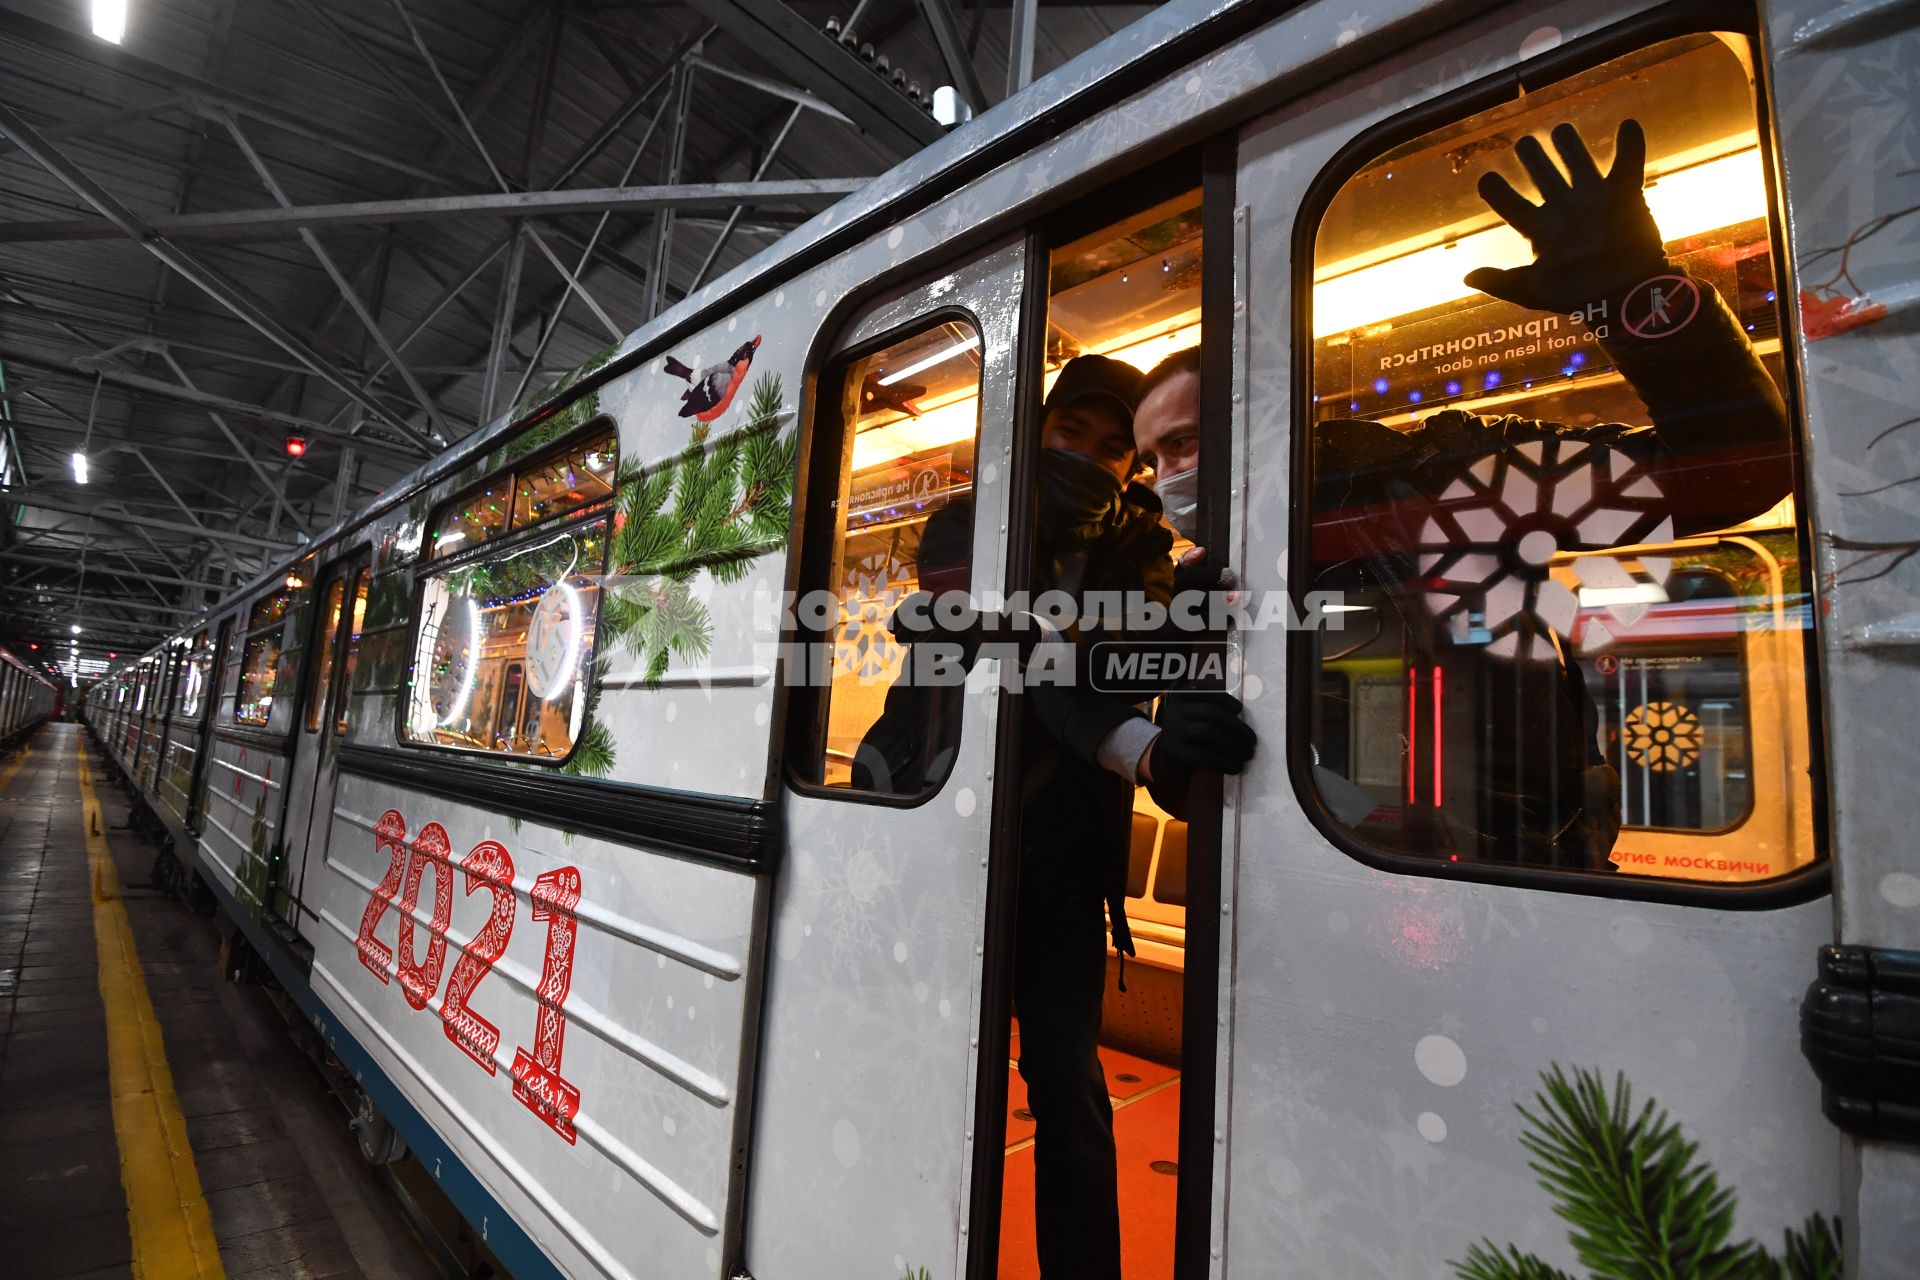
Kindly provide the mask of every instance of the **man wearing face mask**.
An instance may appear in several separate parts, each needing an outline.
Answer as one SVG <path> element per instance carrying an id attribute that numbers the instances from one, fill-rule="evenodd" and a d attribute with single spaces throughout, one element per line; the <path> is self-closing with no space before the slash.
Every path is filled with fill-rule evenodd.
<path id="1" fill-rule="evenodd" d="M 1251 741 L 1227 749 L 1157 728 L 1126 698 L 1098 693 L 1082 678 L 1069 685 L 1028 684 L 1024 700 L 1021 860 L 1015 967 L 1015 1009 L 1020 1022 L 1019 1064 L 1035 1123 L 1035 1207 L 1038 1251 L 1044 1280 L 1120 1280 L 1120 1245 L 1112 1111 L 1097 1049 L 1105 984 L 1107 931 L 1122 956 L 1133 952 L 1124 909 L 1134 783 L 1188 777 L 1199 767 L 1237 772 L 1251 751 Z M 1130 481 L 1138 469 L 1132 418 L 1142 375 L 1120 361 L 1083 355 L 1064 366 L 1044 406 L 1036 515 L 1034 592 L 1062 591 L 1082 605 L 1091 592 L 1112 592 L 1167 606 L 1174 590 L 1173 540 L 1153 491 Z M 856 754 L 854 785 L 904 794 L 919 791 L 938 770 L 922 763 L 940 739 L 932 726 L 957 713 L 958 687 L 923 689 L 901 683 L 888 693 L 887 708 Z M 917 557 L 921 582 L 938 581 L 943 566 L 964 564 L 973 520 L 963 504 L 955 502 L 928 519 Z M 959 642 L 968 666 L 984 635 L 942 636 L 922 608 L 902 605 L 893 627 L 902 642 Z M 1095 640 L 1128 638 L 1078 624 L 1037 642 L 1089 649 Z M 1029 644 L 1043 625 L 1024 618 Z"/>

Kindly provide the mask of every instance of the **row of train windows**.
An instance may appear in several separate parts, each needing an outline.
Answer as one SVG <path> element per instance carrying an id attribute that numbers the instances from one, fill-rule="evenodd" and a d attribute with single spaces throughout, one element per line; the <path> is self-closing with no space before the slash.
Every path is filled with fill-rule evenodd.
<path id="1" fill-rule="evenodd" d="M 1299 311 L 1311 348 L 1304 516 L 1294 538 L 1297 582 L 1338 596 L 1333 625 L 1296 636 L 1318 678 L 1295 683 L 1311 757 L 1296 781 L 1324 828 L 1344 843 L 1402 857 L 1712 881 L 1767 880 L 1815 860 L 1803 631 L 1808 621 L 1782 383 L 1781 312 L 1750 42 L 1738 34 L 1703 32 L 1661 40 L 1396 141 L 1350 167 L 1316 209 L 1311 288 Z M 960 744 L 959 700 L 934 694 L 891 716 L 906 660 L 892 615 L 912 593 L 972 588 L 973 483 L 985 367 L 981 333 L 950 314 L 826 373 L 819 428 L 844 432 L 830 584 L 842 603 L 807 781 L 848 792 L 922 798 L 940 788 Z M 561 761 L 581 736 L 606 562 L 616 523 L 617 439 L 610 427 L 462 493 L 431 519 L 400 730 L 409 743 Z M 1052 248 L 1044 385 L 1075 355 L 1099 353 L 1147 370 L 1200 340 L 1201 205 L 1190 191 Z M 1604 298 L 1546 270 L 1463 283 L 1469 270 L 1525 268 L 1550 232 L 1527 204 L 1482 197 L 1491 172 L 1531 202 L 1641 177 L 1657 243 Z M 241 642 L 236 721 L 267 723 L 288 596 L 259 600 Z M 1517 150 L 1520 139 L 1552 137 L 1561 156 Z M 326 634 L 339 628 L 342 601 L 328 599 Z M 1592 153 L 1562 144 L 1570 124 Z"/>

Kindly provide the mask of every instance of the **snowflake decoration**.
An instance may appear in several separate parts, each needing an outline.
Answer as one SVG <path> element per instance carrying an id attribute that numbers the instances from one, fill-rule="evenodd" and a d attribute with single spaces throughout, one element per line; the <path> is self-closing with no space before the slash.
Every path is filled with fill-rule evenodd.
<path id="1" fill-rule="evenodd" d="M 1583 441 L 1553 437 L 1530 441 L 1481 457 L 1448 486 L 1420 533 L 1417 550 L 1427 606 L 1437 618 L 1465 631 L 1469 607 L 1481 603 L 1492 655 L 1525 660 L 1556 661 L 1555 634 L 1570 638 L 1580 604 L 1574 593 L 1552 577 L 1553 560 L 1562 553 L 1671 541 L 1674 531 L 1666 500 L 1651 476 L 1620 451 Z M 1615 592 L 1638 583 L 1614 557 L 1580 556 L 1569 567 L 1583 587 Z M 1622 627 L 1635 626 L 1651 606 L 1645 601 L 1624 599 L 1607 607 L 1607 614 Z M 1670 558 L 1641 556 L 1638 560 L 1648 580 L 1663 587 L 1671 569 Z M 1605 624 L 1595 619 L 1586 627 L 1582 649 L 1602 648 L 1614 638 Z"/>
<path id="2" fill-rule="evenodd" d="M 1701 745 L 1701 729 L 1697 718 L 1686 706 L 1664 701 L 1653 701 L 1635 708 L 1626 718 L 1623 728 L 1628 752 L 1636 762 L 1655 772 L 1668 772 L 1696 763 Z"/>
<path id="3" fill-rule="evenodd" d="M 851 674 L 863 680 L 879 680 L 899 666 L 903 651 L 892 635 L 889 625 L 910 581 L 910 570 L 885 552 L 863 558 L 851 567 L 841 585 L 842 616 L 835 643 L 836 675 Z"/>

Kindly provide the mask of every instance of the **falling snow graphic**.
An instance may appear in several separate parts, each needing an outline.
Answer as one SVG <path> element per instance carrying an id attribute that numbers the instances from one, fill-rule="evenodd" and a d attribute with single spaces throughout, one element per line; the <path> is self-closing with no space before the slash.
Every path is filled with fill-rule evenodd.
<path id="1" fill-rule="evenodd" d="M 1672 540 L 1673 528 L 1664 497 L 1654 480 L 1624 454 L 1609 447 L 1557 436 L 1526 442 L 1479 459 L 1443 492 L 1437 513 L 1426 521 L 1419 538 L 1419 569 L 1426 586 L 1425 602 L 1436 617 L 1465 631 L 1469 610 L 1481 605 L 1492 638 L 1487 651 L 1501 657 L 1553 662 L 1559 653 L 1553 636 L 1571 637 L 1580 603 L 1572 591 L 1550 574 L 1557 554 Z M 1626 592 L 1639 583 L 1615 558 L 1582 555 L 1569 566 L 1583 587 L 1609 593 L 1608 615 L 1623 628 L 1635 625 L 1651 606 Z M 1640 557 L 1641 567 L 1651 584 L 1664 586 L 1672 564 L 1667 558 Z M 1582 649 L 1604 648 L 1614 637 L 1603 621 L 1587 626 Z"/>

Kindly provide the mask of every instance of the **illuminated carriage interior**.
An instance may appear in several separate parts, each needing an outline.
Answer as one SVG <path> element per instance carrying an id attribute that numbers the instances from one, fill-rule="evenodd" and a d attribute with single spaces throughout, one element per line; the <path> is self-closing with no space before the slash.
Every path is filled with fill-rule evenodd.
<path id="1" fill-rule="evenodd" d="M 1673 260 L 1714 286 L 1738 316 L 1768 372 L 1782 382 L 1780 318 L 1747 40 L 1704 34 L 1664 41 L 1402 145 L 1369 164 L 1341 187 L 1320 223 L 1315 260 L 1313 402 L 1315 420 L 1367 419 L 1402 429 L 1444 408 L 1580 425 L 1648 422 L 1646 408 L 1611 364 L 1591 327 L 1480 295 L 1459 282 L 1468 269 L 1528 263 L 1527 243 L 1486 210 L 1473 185 L 1481 171 L 1499 169 L 1528 197 L 1534 189 L 1510 151 L 1515 139 L 1571 120 L 1607 166 L 1618 121 L 1640 119 L 1648 136 L 1648 201 Z M 1503 463 L 1482 491 L 1497 499 L 1456 518 L 1496 523 L 1530 511 L 1590 511 L 1578 525 L 1587 543 L 1552 556 L 1549 594 L 1567 604 L 1546 621 L 1598 713 L 1598 752 L 1620 779 L 1620 837 L 1590 869 L 1692 880 L 1758 880 L 1789 873 L 1814 859 L 1804 676 L 1806 611 L 1792 498 L 1712 536 L 1610 547 L 1604 503 L 1573 470 L 1549 480 Z M 1457 603 L 1422 580 L 1399 590 L 1348 591 L 1342 629 L 1314 636 L 1319 684 L 1312 735 L 1315 782 L 1327 814 L 1366 844 L 1391 852 L 1450 859 L 1473 856 L 1451 833 L 1489 823 L 1503 762 L 1522 752 L 1552 751 L 1550 725 L 1490 723 L 1490 667 L 1461 658 L 1498 638 L 1531 601 L 1511 580 Z M 1313 548 L 1312 573 L 1336 576 L 1335 550 Z"/>
<path id="2" fill-rule="evenodd" d="M 440 513 L 431 530 L 431 560 L 448 562 L 425 576 L 420 634 L 405 725 L 407 738 L 448 747 L 555 759 L 572 754 L 585 717 L 587 681 L 609 534 L 618 445 L 611 428 L 585 441 L 538 458 L 457 498 Z"/>

